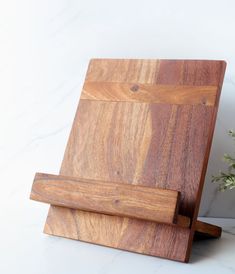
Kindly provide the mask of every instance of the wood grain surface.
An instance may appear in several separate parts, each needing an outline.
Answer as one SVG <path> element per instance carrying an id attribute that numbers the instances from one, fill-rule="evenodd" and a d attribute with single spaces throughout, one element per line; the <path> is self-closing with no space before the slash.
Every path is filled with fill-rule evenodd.
<path id="1" fill-rule="evenodd" d="M 105 91 L 105 99 L 98 96 L 104 96 L 100 88 L 96 95 L 92 90 L 93 98 L 80 100 L 60 171 L 61 175 L 105 181 L 148 186 L 166 189 L 170 189 L 181 192 L 181 197 L 179 213 L 192 219 L 192 228 L 175 227 L 170 225 L 124 217 L 87 212 L 55 206 L 51 205 L 44 231 L 49 234 L 61 236 L 141 253 L 187 262 L 189 258 L 196 222 L 200 200 L 213 133 L 218 105 L 219 97 L 225 69 L 225 63 L 220 61 L 168 60 L 127 60 L 95 59 L 90 62 L 86 78 L 85 87 L 91 82 L 98 82 L 107 87 L 107 83 L 119 83 L 123 86 L 135 85 L 139 86 L 144 85 L 182 86 L 182 90 L 187 86 L 197 86 L 192 91 L 192 99 L 188 95 L 182 100 L 180 91 L 173 102 L 170 97 L 169 104 L 165 95 L 155 103 L 150 100 L 158 94 L 148 96 L 155 88 L 148 89 L 147 102 L 144 96 L 139 96 L 137 102 L 125 97 L 125 101 L 120 101 L 116 85 L 112 92 Z M 201 101 L 204 87 L 206 100 Z M 201 87 L 200 96 L 194 91 Z M 82 98 L 87 95 L 83 89 Z M 120 92 L 122 98 L 126 90 Z M 214 87 L 209 92 L 207 87 Z M 108 96 L 116 98 L 108 100 Z M 146 94 L 146 88 L 142 91 Z M 216 95 L 211 96 L 216 91 Z"/>
<path id="2" fill-rule="evenodd" d="M 100 100 L 109 101 L 125 101 L 158 103 L 173 104 L 188 104 L 195 105 L 199 104 L 206 105 L 214 105 L 216 98 L 216 92 L 218 88 L 217 86 L 192 86 L 184 85 L 180 86 L 174 85 L 160 85 L 142 84 L 128 83 L 98 82 L 85 82 L 82 93 L 81 99 Z"/>
<path id="3" fill-rule="evenodd" d="M 197 237 L 199 236 L 205 238 L 219 238 L 221 235 L 222 231 L 221 227 L 219 227 L 215 225 L 209 224 L 205 222 L 199 221 L 197 221 L 195 227 L 195 231 L 197 235 Z"/>
<path id="4" fill-rule="evenodd" d="M 66 176 L 37 173 L 35 176 L 31 194 L 31 199 L 47 203 L 54 205 L 94 212 L 120 216 L 136 218 L 146 220 L 172 224 L 176 223 L 177 221 L 180 194 L 178 191 L 128 184 L 124 184 L 112 182 L 107 182 L 94 180 L 82 179 Z"/>

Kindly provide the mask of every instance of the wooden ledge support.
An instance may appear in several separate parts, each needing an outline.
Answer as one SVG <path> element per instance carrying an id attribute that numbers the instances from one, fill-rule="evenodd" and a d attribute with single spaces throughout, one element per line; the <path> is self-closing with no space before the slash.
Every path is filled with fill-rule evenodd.
<path id="1" fill-rule="evenodd" d="M 48 203 L 53 205 L 76 209 L 106 214 L 111 215 L 115 215 L 129 217 L 170 224 L 177 224 L 184 227 L 189 227 L 190 223 L 190 218 L 183 216 L 178 216 L 178 211 L 180 199 L 180 192 L 172 190 L 161 189 L 144 186 L 100 181 L 87 179 L 82 179 L 64 176 L 58 175 L 60 176 L 38 173 L 36 173 L 31 193 L 30 198 L 37 201 Z"/>
<path id="2" fill-rule="evenodd" d="M 196 221 L 195 230 L 195 237 L 196 241 L 198 239 L 213 238 L 217 238 L 221 237 L 222 229 L 221 227 L 204 222 L 198 220 Z"/>
<path id="3" fill-rule="evenodd" d="M 147 220 L 175 225 L 187 228 L 191 226 L 190 218 L 178 214 L 180 194 L 178 191 L 154 188 L 145 186 L 106 182 L 86 179 L 82 179 L 66 176 L 45 174 L 41 173 L 36 173 L 33 184 L 30 199 L 59 206 L 106 214 L 122 216 Z M 222 229 L 220 227 L 197 220 L 195 226 L 195 239 L 214 238 L 220 238 Z"/>

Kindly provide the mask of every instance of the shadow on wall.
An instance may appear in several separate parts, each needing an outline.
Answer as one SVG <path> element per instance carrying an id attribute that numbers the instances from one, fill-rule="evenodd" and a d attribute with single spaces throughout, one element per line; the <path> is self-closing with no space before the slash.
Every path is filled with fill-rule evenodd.
<path id="1" fill-rule="evenodd" d="M 201 216 L 222 217 L 235 218 L 235 189 L 231 190 L 228 190 L 224 192 L 220 192 L 217 190 L 218 184 L 212 183 L 211 182 L 212 175 L 217 175 L 220 170 L 226 170 L 227 166 L 222 160 L 224 153 L 235 154 L 235 144 L 233 140 L 229 137 L 227 133 L 229 129 L 235 129 L 235 79 L 226 75 L 222 91 L 219 108 L 216 125 L 209 161 L 207 171 L 203 192 L 199 215 Z"/>

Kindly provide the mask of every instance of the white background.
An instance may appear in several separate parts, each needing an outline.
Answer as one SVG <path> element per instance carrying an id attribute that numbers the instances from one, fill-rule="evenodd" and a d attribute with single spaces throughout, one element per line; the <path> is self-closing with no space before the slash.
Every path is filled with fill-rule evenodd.
<path id="1" fill-rule="evenodd" d="M 226 131 L 231 128 L 235 128 L 235 38 L 234 30 L 235 24 L 235 2 L 231 0 L 169 1 L 149 1 L 127 0 L 111 1 L 69 0 L 13 1 L 0 1 L 0 123 L 1 127 L 0 144 L 0 163 L 1 177 L 6 176 L 5 181 L 1 181 L 4 187 L 2 194 L 10 202 L 12 189 L 22 192 L 29 191 L 34 171 L 58 172 L 64 149 L 76 108 L 89 59 L 95 57 L 130 58 L 222 59 L 228 62 L 217 123 L 204 191 L 200 215 L 230 217 L 235 217 L 235 191 L 221 194 L 215 191 L 215 185 L 211 184 L 211 175 L 216 174 L 224 165 L 221 159 L 224 152 L 235 151 L 232 141 L 227 136 Z"/>
<path id="2" fill-rule="evenodd" d="M 14 0 L 0 0 L 0 172 L 1 176 L 0 207 L 0 230 L 2 241 L 0 247 L 6 254 L 18 256 L 24 251 L 28 255 L 34 253 L 34 247 L 28 244 L 41 233 L 48 206 L 28 200 L 34 173 L 38 171 L 52 173 L 58 173 L 63 154 L 79 98 L 89 59 L 96 57 L 119 58 L 157 58 L 180 59 L 222 59 L 227 61 L 227 69 L 224 83 L 216 128 L 200 212 L 202 216 L 235 217 L 235 190 L 227 193 L 217 193 L 215 186 L 210 182 L 212 174 L 216 174 L 224 165 L 221 161 L 222 153 L 235 151 L 235 147 L 226 134 L 227 129 L 235 128 L 235 36 L 234 32 L 235 22 L 235 0 L 199 0 L 195 1 L 183 0 L 155 0 L 135 1 L 125 0 L 111 1 L 101 0 L 97 1 L 85 0 Z M 5 272 L 13 263 L 10 255 L 3 265 Z M 44 245 L 40 240 L 35 247 L 44 253 Z M 22 245 L 27 247 L 27 251 L 21 249 Z M 33 273 L 45 273 L 40 271 Z"/>

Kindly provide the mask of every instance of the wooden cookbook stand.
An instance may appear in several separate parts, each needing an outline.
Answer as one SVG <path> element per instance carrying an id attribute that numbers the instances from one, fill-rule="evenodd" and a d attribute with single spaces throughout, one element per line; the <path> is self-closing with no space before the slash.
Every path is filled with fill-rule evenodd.
<path id="1" fill-rule="evenodd" d="M 213 134 L 221 89 L 226 65 L 224 61 L 166 60 L 133 60 L 93 59 L 90 63 L 73 125 L 59 175 L 36 174 L 31 193 L 31 199 L 51 204 L 44 230 L 45 233 L 107 246 L 184 262 L 188 262 L 194 235 L 218 238 L 221 234 L 221 228 L 198 221 L 197 217 Z"/>

